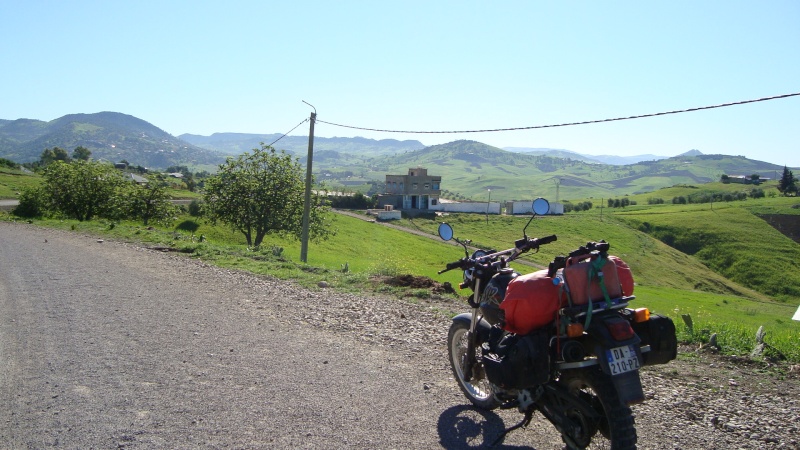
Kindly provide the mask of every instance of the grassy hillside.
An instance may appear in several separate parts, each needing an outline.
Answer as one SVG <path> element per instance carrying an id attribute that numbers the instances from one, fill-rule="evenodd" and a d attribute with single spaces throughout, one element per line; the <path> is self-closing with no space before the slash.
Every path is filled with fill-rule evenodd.
<path id="1" fill-rule="evenodd" d="M 602 218 L 592 214 L 573 214 L 562 216 L 550 216 L 538 218 L 528 227 L 527 234 L 531 236 L 557 235 L 559 241 L 541 248 L 540 253 L 527 255 L 523 258 L 545 267 L 556 255 L 566 254 L 589 241 L 605 240 L 611 244 L 611 253 L 620 256 L 629 264 L 636 275 L 637 285 L 689 290 L 695 290 L 719 294 L 742 296 L 761 301 L 771 301 L 770 297 L 729 281 L 712 271 L 699 261 L 637 230 L 616 216 L 606 215 Z M 454 227 L 456 236 L 473 240 L 474 245 L 482 247 L 507 248 L 517 239 L 521 237 L 527 218 L 521 217 L 491 217 L 488 226 L 484 217 L 479 215 L 459 214 L 442 218 Z M 408 222 L 432 234 L 438 225 L 436 220 L 414 219 Z"/>
<path id="2" fill-rule="evenodd" d="M 619 213 L 619 217 L 633 227 L 646 233 L 695 258 L 716 272 L 733 281 L 783 301 L 792 302 L 800 298 L 800 246 L 795 242 L 768 224 L 747 208 L 733 205 L 717 205 L 714 210 L 694 205 L 690 208 L 671 205 L 649 211 Z"/>
<path id="3" fill-rule="evenodd" d="M 457 197 L 481 201 L 488 199 L 488 190 L 491 189 L 493 201 L 530 199 L 540 196 L 556 199 L 557 193 L 560 198 L 603 198 L 649 192 L 678 184 L 700 184 L 719 180 L 722 174 L 737 175 L 759 174 L 765 178 L 773 178 L 780 173 L 782 166 L 734 156 L 706 155 L 683 156 L 623 166 L 589 163 L 579 159 L 556 157 L 549 155 L 511 152 L 474 141 L 457 141 L 405 153 L 358 160 L 331 157 L 314 167 L 320 172 L 335 167 L 337 171 L 347 170 L 361 178 L 383 181 L 386 174 L 404 174 L 412 167 L 427 167 L 430 174 L 442 176 L 442 189 Z"/>
<path id="4" fill-rule="evenodd" d="M 18 199 L 19 193 L 28 188 L 37 186 L 42 178 L 29 172 L 0 167 L 0 199 Z"/>

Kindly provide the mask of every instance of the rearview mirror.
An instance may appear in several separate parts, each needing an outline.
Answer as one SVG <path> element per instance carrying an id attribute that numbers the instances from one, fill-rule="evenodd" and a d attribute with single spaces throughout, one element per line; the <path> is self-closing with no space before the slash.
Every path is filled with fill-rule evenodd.
<path id="1" fill-rule="evenodd" d="M 448 224 L 447 223 L 443 223 L 439 225 L 438 230 L 438 234 L 440 238 L 446 241 L 452 240 L 453 236 L 453 231 L 452 227 Z"/>
<path id="2" fill-rule="evenodd" d="M 540 197 L 534 200 L 532 204 L 532 208 L 533 212 L 537 215 L 544 215 L 548 213 L 550 208 L 549 202 L 545 199 Z"/>

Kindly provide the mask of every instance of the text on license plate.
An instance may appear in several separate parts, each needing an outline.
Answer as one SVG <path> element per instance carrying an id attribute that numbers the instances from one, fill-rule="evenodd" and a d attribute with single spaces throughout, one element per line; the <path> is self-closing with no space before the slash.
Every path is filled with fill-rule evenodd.
<path id="1" fill-rule="evenodd" d="M 611 375 L 617 375 L 634 370 L 639 369 L 639 361 L 634 345 L 629 345 L 606 350 L 607 359 L 611 373 Z"/>

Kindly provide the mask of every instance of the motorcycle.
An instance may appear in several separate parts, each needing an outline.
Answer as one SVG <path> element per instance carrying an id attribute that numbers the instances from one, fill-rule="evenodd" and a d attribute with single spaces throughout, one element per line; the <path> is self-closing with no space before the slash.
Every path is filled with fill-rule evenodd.
<path id="1" fill-rule="evenodd" d="M 677 345 L 674 323 L 667 317 L 653 314 L 646 308 L 628 308 L 633 296 L 633 279 L 627 264 L 608 253 L 610 246 L 606 241 L 590 242 L 565 256 L 556 256 L 547 269 L 521 276 L 508 265 L 524 253 L 556 241 L 557 235 L 529 238 L 525 232 L 535 217 L 546 214 L 551 206 L 546 199 L 539 198 L 532 203 L 532 215 L 513 247 L 502 251 L 477 249 L 470 255 L 468 248 L 471 241 L 455 238 L 453 229 L 447 222 L 439 225 L 439 236 L 446 241 L 453 240 L 464 248 L 464 257 L 447 265 L 439 274 L 456 269 L 464 271 L 460 289 L 470 288 L 473 294 L 467 299 L 472 311 L 454 316 L 447 338 L 449 360 L 453 374 L 462 392 L 473 405 L 485 409 L 516 409 L 525 416 L 520 423 L 505 430 L 494 443 L 500 443 L 510 431 L 527 426 L 537 410 L 559 431 L 566 446 L 571 449 L 595 448 L 635 449 L 637 439 L 634 419 L 630 406 L 644 400 L 639 370 L 646 365 L 667 363 L 676 357 Z"/>

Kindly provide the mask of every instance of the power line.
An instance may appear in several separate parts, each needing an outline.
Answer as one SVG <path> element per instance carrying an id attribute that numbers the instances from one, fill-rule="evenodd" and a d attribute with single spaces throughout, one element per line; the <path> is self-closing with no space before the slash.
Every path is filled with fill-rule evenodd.
<path id="1" fill-rule="evenodd" d="M 600 123 L 645 118 L 719 108 L 766 101 L 798 96 L 800 96 L 800 92 L 797 93 L 787 94 L 757 99 L 748 100 L 677 110 L 615 118 L 594 120 L 556 124 L 494 129 L 469 130 L 451 131 L 419 131 L 397 130 L 370 128 L 346 125 L 329 122 L 317 119 L 317 122 L 339 127 L 368 131 L 395 133 L 422 134 L 449 134 L 493 132 L 527 130 L 573 126 Z"/>
<path id="2" fill-rule="evenodd" d="M 301 125 L 309 121 L 308 117 L 307 119 L 305 119 L 293 128 L 284 134 L 268 145 L 270 147 L 277 142 L 285 137 Z"/>

